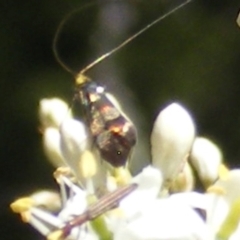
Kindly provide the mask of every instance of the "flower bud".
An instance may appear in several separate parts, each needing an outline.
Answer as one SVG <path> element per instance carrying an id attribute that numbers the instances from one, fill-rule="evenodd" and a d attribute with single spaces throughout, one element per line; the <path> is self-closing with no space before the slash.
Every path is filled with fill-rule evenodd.
<path id="1" fill-rule="evenodd" d="M 200 178 L 205 186 L 208 186 L 213 183 L 217 179 L 220 165 L 222 161 L 222 154 L 219 148 L 214 143 L 207 139 L 202 137 L 197 137 L 194 142 L 191 153 L 190 158 L 190 159 Z"/>
<path id="2" fill-rule="evenodd" d="M 59 210 L 61 207 L 61 200 L 59 194 L 53 191 L 45 190 L 41 190 L 43 191 L 39 191 L 34 193 L 29 197 L 34 201 L 34 206 L 38 207 L 42 207 L 46 210 L 53 212 L 59 211 Z"/>
<path id="3" fill-rule="evenodd" d="M 193 190 L 195 181 L 191 166 L 190 166 L 188 162 L 184 165 L 183 171 L 179 172 L 175 179 L 171 182 L 170 189 L 171 192 L 187 192 Z"/>
<path id="4" fill-rule="evenodd" d="M 240 27 L 240 12 L 237 17 L 237 20 L 236 21 L 238 26 Z"/>
<path id="5" fill-rule="evenodd" d="M 172 103 L 163 110 L 161 111 L 156 120 L 152 131 L 151 140 L 152 150 L 151 148 L 152 156 L 152 161 L 153 165 L 162 171 L 163 176 L 165 180 L 171 180 L 175 178 L 178 173 L 182 170 L 193 143 L 194 138 L 195 134 L 195 127 L 192 119 L 188 112 L 180 105 L 177 103 Z"/>
<path id="6" fill-rule="evenodd" d="M 69 108 L 67 104 L 63 101 L 61 99 L 55 98 L 52 98 L 48 99 L 42 99 L 39 104 L 39 116 L 41 125 L 43 128 L 50 127 L 54 127 L 58 128 L 63 121 L 67 117 L 72 114 L 69 114 Z"/>
<path id="7" fill-rule="evenodd" d="M 71 169 L 75 175 L 75 176 L 79 177 L 79 170 L 78 172 L 80 158 L 83 153 L 88 147 L 88 136 L 85 128 L 83 124 L 79 121 L 72 119 L 67 119 L 61 124 L 60 131 L 61 138 L 60 143 L 61 150 L 66 163 Z"/>
<path id="8" fill-rule="evenodd" d="M 50 162 L 56 167 L 64 166 L 65 165 L 64 161 L 60 147 L 60 134 L 58 129 L 51 127 L 49 127 L 45 129 L 43 135 L 43 147 L 45 154 Z"/>

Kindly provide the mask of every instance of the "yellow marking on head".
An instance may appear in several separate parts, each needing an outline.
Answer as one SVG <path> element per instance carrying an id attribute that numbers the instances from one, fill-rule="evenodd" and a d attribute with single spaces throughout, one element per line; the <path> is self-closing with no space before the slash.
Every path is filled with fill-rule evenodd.
<path id="1" fill-rule="evenodd" d="M 83 74 L 81 73 L 79 74 L 78 74 L 75 81 L 76 85 L 78 85 L 78 86 L 83 84 L 91 80 L 89 79 L 91 78 L 89 78 Z"/>

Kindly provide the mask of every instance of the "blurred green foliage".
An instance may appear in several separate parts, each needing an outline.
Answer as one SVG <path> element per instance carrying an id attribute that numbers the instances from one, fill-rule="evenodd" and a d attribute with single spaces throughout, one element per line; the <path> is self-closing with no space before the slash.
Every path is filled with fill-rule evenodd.
<path id="1" fill-rule="evenodd" d="M 198 134 L 208 136 L 221 146 L 229 165 L 239 167 L 240 151 L 240 79 L 240 29 L 236 24 L 236 19 L 240 5 L 239 0 L 196 0 L 190 4 L 163 21 L 124 48 L 120 52 L 101 64 L 103 68 L 113 62 L 116 70 L 122 78 L 123 88 L 129 90 L 123 93 L 119 84 L 107 78 L 108 72 L 101 71 L 100 77 L 93 71 L 93 76 L 101 83 L 105 85 L 121 99 L 127 98 L 135 104 L 138 109 L 136 115 L 143 119 L 143 132 L 149 136 L 154 119 L 161 108 L 170 101 L 180 101 L 190 110 L 197 124 Z M 51 176 L 53 170 L 50 165 L 45 163 L 41 147 L 41 137 L 38 131 L 37 109 L 39 100 L 44 97 L 59 96 L 71 103 L 74 86 L 73 77 L 59 67 L 52 53 L 52 41 L 58 25 L 63 17 L 68 13 L 78 8 L 88 1 L 73 0 L 9 1 L 0 2 L 0 55 L 2 60 L 0 65 L 1 81 L 1 128 L 0 135 L 2 144 L 0 162 L 1 176 L 1 208 L 0 219 L 1 227 L 0 234 L 3 240 L 14 239 L 36 239 L 36 232 L 20 222 L 19 217 L 11 213 L 8 209 L 9 202 L 40 187 L 45 188 L 52 188 L 56 186 Z M 96 49 L 107 50 L 100 47 L 105 38 L 109 43 L 107 46 L 114 46 L 161 14 L 168 9 L 179 3 L 175 0 L 167 1 L 145 0 L 140 1 L 124 1 L 131 6 L 129 15 L 134 17 L 130 28 L 122 34 L 117 28 L 114 35 L 107 31 L 101 33 L 101 41 L 96 37 L 92 37 L 98 26 L 96 18 L 101 5 L 76 15 L 67 22 L 59 41 L 59 48 L 65 62 L 74 69 L 79 69 L 100 54 Z"/>

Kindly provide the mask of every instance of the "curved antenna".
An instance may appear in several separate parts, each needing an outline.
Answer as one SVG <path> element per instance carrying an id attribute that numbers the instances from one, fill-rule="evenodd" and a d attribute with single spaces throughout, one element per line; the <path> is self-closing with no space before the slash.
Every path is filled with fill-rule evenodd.
<path id="1" fill-rule="evenodd" d="M 64 17 L 58 26 L 58 27 L 54 36 L 52 45 L 53 53 L 55 57 L 56 60 L 62 68 L 74 75 L 77 75 L 77 72 L 75 72 L 66 64 L 62 61 L 57 48 L 57 45 L 60 35 L 65 24 L 71 16 L 75 14 L 78 12 L 88 8 L 96 4 L 96 2 L 92 2 L 88 4 L 87 4 L 84 6 L 72 11 Z"/>
<path id="2" fill-rule="evenodd" d="M 67 14 L 60 23 L 58 27 L 53 40 L 53 44 L 52 46 L 54 55 L 57 61 L 63 69 L 78 77 L 83 76 L 85 72 L 86 72 L 92 68 L 99 63 L 106 59 L 126 45 L 131 42 L 140 35 L 147 31 L 147 30 L 155 25 L 175 12 L 182 8 L 186 5 L 192 1 L 193 0 L 186 0 L 185 2 L 179 5 L 163 15 L 162 15 L 142 29 L 131 36 L 116 47 L 101 56 L 82 69 L 79 73 L 75 72 L 61 60 L 61 58 L 57 49 L 57 44 L 62 30 L 64 25 L 71 16 L 78 12 L 90 7 L 91 6 L 95 4 L 96 4 L 96 2 L 92 2 Z M 81 81 L 85 81 L 83 78 Z"/>
<path id="3" fill-rule="evenodd" d="M 80 71 L 78 75 L 80 76 L 82 75 L 90 69 L 94 67 L 96 65 L 109 57 L 116 52 L 139 36 L 162 20 L 166 18 L 189 3 L 193 0 L 186 0 L 185 2 L 179 5 L 163 15 L 159 17 L 155 20 L 139 31 L 134 34 L 130 37 L 124 41 L 119 45 L 108 52 L 104 54 L 88 65 Z"/>

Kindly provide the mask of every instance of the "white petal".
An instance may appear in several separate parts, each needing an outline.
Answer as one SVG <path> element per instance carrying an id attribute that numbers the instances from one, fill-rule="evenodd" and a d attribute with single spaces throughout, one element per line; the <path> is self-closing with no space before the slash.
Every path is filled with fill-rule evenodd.
<path id="1" fill-rule="evenodd" d="M 228 174 L 225 179 L 220 179 L 210 188 L 212 189 L 211 193 L 208 193 L 209 199 L 210 201 L 208 213 L 208 224 L 211 229 L 213 233 L 217 233 L 223 223 L 229 212 L 229 210 L 231 206 L 236 200 L 240 198 L 240 189 L 239 185 L 240 179 L 240 170 L 231 170 Z M 212 190 L 216 189 L 216 193 Z"/>
<path id="2" fill-rule="evenodd" d="M 183 168 L 183 170 L 179 173 L 178 174 L 175 179 L 171 182 L 170 188 L 170 192 L 172 193 L 177 192 L 187 192 L 193 190 L 195 182 L 195 180 L 192 169 L 189 163 L 187 161 Z"/>
<path id="3" fill-rule="evenodd" d="M 229 239 L 230 240 L 239 240 L 240 238 L 240 224 L 239 222 L 237 229 L 236 230 Z"/>
<path id="4" fill-rule="evenodd" d="M 83 240 L 81 239 L 86 240 L 99 240 L 98 234 L 97 236 L 96 233 L 92 232 L 94 231 L 89 229 L 91 228 L 82 227 L 80 228 L 81 227 L 75 227 L 72 231 L 70 236 L 69 236 L 65 239 L 63 240 Z"/>
<path id="5" fill-rule="evenodd" d="M 42 99 L 39 104 L 39 116 L 41 124 L 43 128 L 50 127 L 54 127 L 58 128 L 63 121 L 65 119 L 71 115 L 69 112 L 69 108 L 67 104 L 62 100 L 57 98 L 51 98 L 49 99 Z"/>
<path id="6" fill-rule="evenodd" d="M 32 207 L 31 212 L 29 223 L 42 234 L 44 235 L 48 235 L 54 228 L 60 228 L 63 226 L 63 222 L 57 217 L 52 214 L 45 211 L 39 208 L 33 208 Z"/>
<path id="7" fill-rule="evenodd" d="M 236 199 L 240 198 L 240 185 L 239 187 L 240 179 L 240 169 L 237 169 L 229 171 L 228 176 L 224 179 L 219 179 L 214 185 L 214 186 L 222 188 L 224 192 L 224 197 L 229 204 L 232 204 Z"/>
<path id="8" fill-rule="evenodd" d="M 191 149 L 195 134 L 195 129 L 193 121 L 191 117 L 187 111 L 180 105 L 176 103 L 173 103 L 160 112 L 154 124 L 154 125 L 151 137 L 152 153 L 152 161 L 153 165 L 160 169 L 163 173 L 164 179 L 170 180 L 174 178 L 178 172 L 182 170 L 187 156 Z"/>
<path id="9" fill-rule="evenodd" d="M 180 193 L 171 195 L 170 198 L 171 201 L 175 202 L 175 204 L 186 205 L 192 208 L 199 209 L 205 215 L 206 213 L 206 222 L 209 233 L 209 237 L 210 236 L 214 237 L 218 231 L 220 227 L 227 215 L 229 210 L 229 206 L 226 201 L 223 197 L 215 194 L 203 194 L 195 192 L 189 192 L 187 193 Z"/>
<path id="10" fill-rule="evenodd" d="M 51 191 L 43 190 L 34 193 L 30 196 L 33 200 L 34 202 L 34 206 L 43 207 L 44 207 L 45 210 L 50 210 L 48 211 L 54 212 L 58 211 L 61 207 L 61 201 L 60 197 L 58 193 Z"/>
<path id="11" fill-rule="evenodd" d="M 206 194 L 208 205 L 207 210 L 207 224 L 213 236 L 217 233 L 219 229 L 226 217 L 229 211 L 229 206 L 223 196 L 210 193 L 208 194 Z"/>
<path id="12" fill-rule="evenodd" d="M 64 161 L 60 147 L 60 134 L 58 129 L 57 128 L 49 127 L 45 129 L 43 135 L 43 148 L 46 155 L 49 161 L 56 167 L 64 166 L 65 165 Z"/>
<path id="13" fill-rule="evenodd" d="M 91 139 L 90 139 L 84 126 L 82 122 L 72 119 L 68 119 L 62 123 L 60 129 L 61 141 L 60 146 L 66 163 L 71 169 L 73 173 L 81 184 L 86 187 L 89 186 L 89 180 L 93 181 L 93 185 L 95 189 L 101 187 L 105 182 L 106 174 L 106 170 L 101 165 L 101 161 L 96 157 L 98 156 L 95 150 L 90 148 L 92 148 L 92 144 L 90 144 Z M 90 151 L 94 159 L 84 158 L 90 154 L 85 154 Z M 91 161 L 91 164 L 86 165 L 87 161 L 94 160 L 94 162 Z M 90 173 L 93 175 L 86 176 L 86 173 Z"/>
<path id="14" fill-rule="evenodd" d="M 161 188 L 162 180 L 162 175 L 160 171 L 156 168 L 152 167 L 154 166 L 149 165 L 143 169 L 141 173 L 134 177 L 132 180 L 133 183 L 137 183 L 138 185 L 138 190 L 154 190 L 154 193 L 152 197 L 156 197 L 158 193 L 158 192 Z"/>
<path id="15" fill-rule="evenodd" d="M 222 161 L 222 154 L 220 150 L 214 143 L 207 139 L 202 137 L 197 137 L 194 142 L 191 153 L 190 158 L 192 163 L 198 174 L 200 178 L 206 185 L 211 184 L 217 179 L 218 175 L 219 167 Z"/>
<path id="16" fill-rule="evenodd" d="M 144 168 L 142 172 L 135 177 L 134 177 L 132 181 L 133 183 L 137 183 L 138 185 L 137 189 L 124 199 L 121 202 L 119 207 L 123 210 L 126 215 L 125 216 L 130 219 L 133 215 L 138 213 L 138 212 L 143 210 L 143 208 L 148 208 L 148 204 L 149 204 L 156 199 L 158 195 L 161 188 L 162 180 L 162 176 L 159 170 L 151 166 L 147 166 L 149 167 Z"/>
<path id="17" fill-rule="evenodd" d="M 76 216 L 81 214 L 85 211 L 87 207 L 86 194 L 84 191 L 79 191 L 77 194 L 69 198 L 64 208 L 59 214 L 59 218 L 63 220 L 61 221 L 68 221 L 74 217 L 72 216 Z"/>
<path id="18" fill-rule="evenodd" d="M 240 15 L 239 13 L 236 21 L 239 27 L 240 27 Z"/>
<path id="19" fill-rule="evenodd" d="M 138 187 L 133 192 L 123 199 L 120 202 L 118 210 L 121 214 L 116 214 L 114 213 L 109 215 L 108 222 L 108 226 L 111 231 L 115 231 L 118 229 L 122 222 L 127 222 L 129 221 L 137 216 L 141 215 L 142 211 L 155 201 L 158 195 L 160 188 L 161 188 L 162 178 L 160 171 L 148 165 L 140 174 L 133 178 L 132 182 L 138 184 Z"/>
<path id="20" fill-rule="evenodd" d="M 126 240 L 169 240 L 204 240 L 209 239 L 206 225 L 195 211 L 185 205 L 177 204 L 168 199 L 161 199 L 152 204 L 143 212 L 141 216 L 137 217 L 127 224 L 120 225 L 115 234 L 114 239 L 117 240 L 123 239 Z"/>
<path id="21" fill-rule="evenodd" d="M 73 172 L 77 177 L 82 177 L 80 176 L 79 175 L 79 162 L 81 155 L 88 147 L 88 136 L 85 128 L 83 124 L 79 121 L 72 119 L 67 119 L 62 123 L 60 128 L 61 142 L 60 144 L 63 156 L 67 165 L 71 168 Z"/>
<path id="22" fill-rule="evenodd" d="M 200 193 L 194 192 L 188 192 L 184 193 L 180 193 L 172 194 L 169 198 L 169 199 L 177 204 L 180 204 L 188 206 L 192 208 L 196 208 L 204 210 L 208 210 L 207 209 L 209 205 L 209 201 L 206 195 Z"/>

